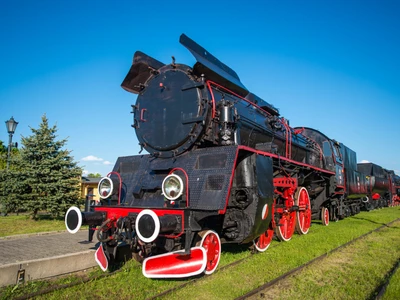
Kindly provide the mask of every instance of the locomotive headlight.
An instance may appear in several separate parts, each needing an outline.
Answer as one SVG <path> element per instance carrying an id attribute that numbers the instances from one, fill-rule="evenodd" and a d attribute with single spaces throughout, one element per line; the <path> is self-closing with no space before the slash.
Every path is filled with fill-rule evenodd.
<path id="1" fill-rule="evenodd" d="M 163 194 L 168 200 L 173 201 L 179 198 L 182 194 L 184 189 L 184 185 L 182 180 L 179 176 L 174 174 L 170 174 L 163 180 L 162 187 L 162 192 Z"/>
<path id="2" fill-rule="evenodd" d="M 98 188 L 100 198 L 105 199 L 109 197 L 114 194 L 117 188 L 117 184 L 110 178 L 108 177 L 104 177 L 99 181 Z"/>

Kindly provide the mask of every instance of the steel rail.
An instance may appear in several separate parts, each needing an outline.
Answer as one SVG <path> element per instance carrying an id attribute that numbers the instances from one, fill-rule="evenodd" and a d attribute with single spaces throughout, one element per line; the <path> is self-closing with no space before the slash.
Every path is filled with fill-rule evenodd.
<path id="1" fill-rule="evenodd" d="M 398 259 L 396 263 L 395 263 L 390 271 L 386 274 L 384 282 L 379 286 L 378 286 L 372 294 L 370 298 L 371 299 L 375 299 L 377 300 L 382 299 L 387 287 L 389 284 L 392 277 L 400 266 L 400 259 Z"/>
<path id="2" fill-rule="evenodd" d="M 396 222 L 400 220 L 400 218 L 395 220 L 381 226 L 360 236 L 325 253 L 296 268 L 293 269 L 270 281 L 251 291 L 242 296 L 236 298 L 235 300 L 242 300 L 254 295 L 282 281 L 287 278 L 294 273 L 301 270 L 310 265 L 316 262 L 321 260 L 331 254 L 336 252 L 341 249 L 352 244 L 361 239 L 373 233 L 383 229 Z"/>

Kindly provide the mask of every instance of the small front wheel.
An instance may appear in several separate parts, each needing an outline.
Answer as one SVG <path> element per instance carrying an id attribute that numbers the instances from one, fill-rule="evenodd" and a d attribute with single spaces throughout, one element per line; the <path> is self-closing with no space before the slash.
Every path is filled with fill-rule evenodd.
<path id="1" fill-rule="evenodd" d="M 323 207 L 321 211 L 321 217 L 322 223 L 324 226 L 328 226 L 329 224 L 329 219 L 330 221 L 329 214 L 329 209 L 327 207 Z"/>
<path id="2" fill-rule="evenodd" d="M 272 229 L 267 229 L 267 231 L 266 231 L 253 241 L 253 243 L 258 252 L 265 252 L 271 244 L 274 232 L 274 230 Z"/>
<path id="3" fill-rule="evenodd" d="M 204 273 L 208 275 L 213 273 L 216 269 L 219 263 L 221 254 L 221 243 L 220 239 L 218 235 L 215 231 L 211 230 L 207 230 L 199 232 L 199 236 L 201 237 L 201 241 L 197 243 L 197 246 L 203 247 L 205 249 L 207 258 L 206 268 Z"/>

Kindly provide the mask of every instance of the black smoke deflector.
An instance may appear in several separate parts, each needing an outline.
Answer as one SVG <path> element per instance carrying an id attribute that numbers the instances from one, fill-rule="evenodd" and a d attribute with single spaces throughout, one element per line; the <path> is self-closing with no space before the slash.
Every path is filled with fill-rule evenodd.
<path id="1" fill-rule="evenodd" d="M 241 82 L 236 72 L 226 65 L 220 61 L 205 49 L 184 34 L 180 35 L 180 43 L 184 46 L 190 51 L 197 61 L 193 68 L 194 73 L 198 76 L 205 75 L 206 79 L 213 81 L 229 89 L 243 97 L 245 97 L 249 92 L 246 88 Z"/>
<path id="2" fill-rule="evenodd" d="M 142 90 L 147 80 L 152 76 L 158 72 L 156 71 L 165 65 L 159 61 L 139 51 L 136 51 L 133 58 L 133 62 L 131 67 L 128 73 L 120 86 L 129 92 L 137 94 Z"/>

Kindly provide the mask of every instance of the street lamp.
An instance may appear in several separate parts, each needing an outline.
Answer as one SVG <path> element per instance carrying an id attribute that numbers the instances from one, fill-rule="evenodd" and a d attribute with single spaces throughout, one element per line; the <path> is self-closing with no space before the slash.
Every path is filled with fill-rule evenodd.
<path id="1" fill-rule="evenodd" d="M 5 122 L 6 124 L 7 130 L 9 134 L 8 155 L 7 153 L 7 170 L 9 167 L 10 159 L 12 144 L 12 137 L 15 131 L 18 124 L 19 123 L 15 121 L 13 117 L 11 117 L 10 120 L 9 120 Z"/>

